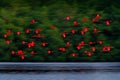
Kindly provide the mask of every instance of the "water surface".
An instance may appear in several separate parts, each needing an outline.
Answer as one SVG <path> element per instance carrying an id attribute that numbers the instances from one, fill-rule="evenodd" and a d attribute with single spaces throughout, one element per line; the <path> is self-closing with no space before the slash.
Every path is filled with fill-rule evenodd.
<path id="1" fill-rule="evenodd" d="M 120 80 L 120 65 L 119 61 L 118 63 L 112 63 L 109 62 L 105 63 L 0 63 L 0 80 Z M 2 71 L 2 69 L 7 70 L 5 69 L 10 69 L 8 68 L 13 69 L 15 70 L 13 71 Z M 45 69 L 52 70 L 54 71 L 41 72 L 42 68 L 44 71 Z M 33 69 L 35 70 L 40 69 L 37 71 L 23 71 L 27 69 L 29 70 Z M 19 68 L 20 70 L 25 69 L 22 71 L 14 71 Z M 74 69 L 79 69 L 78 71 L 74 71 Z M 66 69 L 71 70 L 69 71 L 65 71 Z M 60 70 L 61 71 L 56 71 L 56 70 Z"/>
<path id="2" fill-rule="evenodd" d="M 0 73 L 0 80 L 120 80 L 120 72 L 53 72 L 41 73 L 37 73 L 32 72 L 28 73 Z"/>

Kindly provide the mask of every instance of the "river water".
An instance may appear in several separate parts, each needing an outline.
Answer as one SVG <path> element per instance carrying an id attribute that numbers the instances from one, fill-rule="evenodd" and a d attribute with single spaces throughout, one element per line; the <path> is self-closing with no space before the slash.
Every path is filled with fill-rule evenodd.
<path id="1" fill-rule="evenodd" d="M 76 71 L 58 71 L 42 72 L 38 72 L 40 71 L 36 72 L 32 71 L 28 72 L 20 71 L 4 72 L 0 72 L 0 80 L 120 80 L 120 69 L 118 67 L 120 66 L 116 67 L 119 69 L 113 70 L 112 69 L 108 70 L 103 69 L 97 70 L 99 69 L 92 70 L 86 71 L 88 70 L 83 70 L 75 72 Z M 81 70 L 83 66 L 84 67 L 83 65 L 81 68 Z M 103 63 L 102 65 L 104 66 Z M 99 64 L 100 66 L 100 63 Z"/>
<path id="2" fill-rule="evenodd" d="M 13 72 L 15 73 L 0 73 L 0 80 L 120 80 L 120 72 L 55 72 L 41 73 L 36 73 L 32 72 L 28 73 L 17 73 Z"/>

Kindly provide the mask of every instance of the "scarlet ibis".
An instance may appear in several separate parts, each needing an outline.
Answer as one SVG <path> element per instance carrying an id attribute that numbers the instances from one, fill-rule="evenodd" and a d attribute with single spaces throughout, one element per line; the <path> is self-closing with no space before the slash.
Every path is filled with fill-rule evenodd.
<path id="1" fill-rule="evenodd" d="M 32 40 L 30 44 L 32 45 L 30 46 L 35 46 L 35 42 L 33 41 Z"/>
<path id="2" fill-rule="evenodd" d="M 92 47 L 92 50 L 93 52 L 96 51 L 96 47 Z"/>
<path id="3" fill-rule="evenodd" d="M 76 53 L 72 53 L 71 56 L 74 57 L 78 55 Z"/>
<path id="4" fill-rule="evenodd" d="M 22 44 L 26 44 L 27 42 L 26 41 L 22 41 Z"/>
<path id="5" fill-rule="evenodd" d="M 98 33 L 99 32 L 97 28 L 94 28 L 94 33 Z"/>
<path id="6" fill-rule="evenodd" d="M 90 40 L 89 44 L 92 45 L 95 43 L 91 41 Z"/>
<path id="7" fill-rule="evenodd" d="M 66 34 L 65 32 L 60 35 L 64 38 L 66 38 L 67 34 L 67 32 Z"/>
<path id="8" fill-rule="evenodd" d="M 33 18 L 31 21 L 32 25 L 33 24 L 36 22 Z"/>
<path id="9" fill-rule="evenodd" d="M 76 30 L 72 29 L 71 32 L 73 34 L 77 33 L 76 32 Z"/>
<path id="10" fill-rule="evenodd" d="M 22 33 L 19 31 L 18 30 L 17 35 L 20 35 Z"/>
<path id="11" fill-rule="evenodd" d="M 28 29 L 24 31 L 27 33 L 30 33 L 30 30 Z"/>
<path id="12" fill-rule="evenodd" d="M 81 46 L 79 44 L 76 48 L 78 49 L 76 50 L 80 50 L 81 48 Z"/>
<path id="13" fill-rule="evenodd" d="M 11 54 L 14 55 L 15 53 L 14 49 L 13 51 L 12 49 Z"/>
<path id="14" fill-rule="evenodd" d="M 66 46 L 71 46 L 71 43 L 70 42 L 66 42 Z"/>
<path id="15" fill-rule="evenodd" d="M 110 20 L 107 20 L 105 21 L 106 25 L 110 25 Z"/>
<path id="16" fill-rule="evenodd" d="M 43 35 L 39 34 L 38 33 L 37 38 L 42 38 L 42 36 Z"/>
<path id="17" fill-rule="evenodd" d="M 103 44 L 103 41 L 101 40 L 100 39 L 98 43 L 101 45 Z"/>
<path id="18" fill-rule="evenodd" d="M 86 32 L 90 29 L 87 27 L 86 27 L 82 30 L 85 32 Z"/>
<path id="19" fill-rule="evenodd" d="M 6 38 L 9 36 L 6 34 L 3 35 L 5 39 Z"/>
<path id="20" fill-rule="evenodd" d="M 65 20 L 69 21 L 71 18 L 70 16 L 66 16 Z"/>
<path id="21" fill-rule="evenodd" d="M 40 27 L 39 29 L 36 29 L 35 32 L 37 34 L 41 31 Z"/>
<path id="22" fill-rule="evenodd" d="M 61 50 L 59 51 L 66 52 L 66 48 L 62 47 L 58 49 Z"/>
<path id="23" fill-rule="evenodd" d="M 102 48 L 102 52 L 110 52 L 110 51 L 112 47 L 110 46 L 105 46 Z"/>
<path id="24" fill-rule="evenodd" d="M 81 41 L 78 45 L 82 47 L 83 46 L 85 45 L 85 42 L 83 41 Z"/>
<path id="25" fill-rule="evenodd" d="M 75 26 L 77 26 L 79 23 L 80 22 L 74 21 L 73 24 Z"/>
<path id="26" fill-rule="evenodd" d="M 47 53 L 50 54 L 53 52 L 51 50 L 47 50 Z"/>
<path id="27" fill-rule="evenodd" d="M 100 18 L 100 15 L 98 13 L 95 18 L 92 19 L 93 24 L 94 23 L 97 23 Z"/>
<path id="28" fill-rule="evenodd" d="M 48 43 L 47 42 L 42 42 L 41 44 L 44 48 Z"/>
<path id="29" fill-rule="evenodd" d="M 92 20 L 93 23 L 97 22 L 97 21 L 94 17 Z"/>
<path id="30" fill-rule="evenodd" d="M 23 55 L 21 55 L 21 59 L 24 60 L 25 58 L 25 56 Z"/>
<path id="31" fill-rule="evenodd" d="M 98 19 L 100 18 L 100 15 L 98 13 L 95 18 Z"/>
<path id="32" fill-rule="evenodd" d="M 89 51 L 86 50 L 83 52 L 89 56 L 92 56 L 92 53 Z"/>
<path id="33" fill-rule="evenodd" d="M 84 34 L 86 33 L 82 30 L 80 31 L 83 36 Z"/>
<path id="34" fill-rule="evenodd" d="M 10 40 L 6 40 L 6 43 L 9 45 L 11 41 Z"/>
<path id="35" fill-rule="evenodd" d="M 17 54 L 20 56 L 25 54 L 24 53 L 23 50 L 18 50 Z"/>
<path id="36" fill-rule="evenodd" d="M 28 48 L 33 47 L 35 46 L 35 42 L 34 41 L 30 41 L 32 42 L 28 43 Z"/>
<path id="37" fill-rule="evenodd" d="M 7 30 L 7 35 L 9 35 L 13 32 L 11 30 Z"/>
<path id="38" fill-rule="evenodd" d="M 31 37 L 35 38 L 42 38 L 42 35 L 40 34 L 38 34 Z"/>
<path id="39" fill-rule="evenodd" d="M 88 51 L 87 54 L 88 56 L 92 56 L 92 53 Z"/>
<path id="40" fill-rule="evenodd" d="M 35 51 L 31 51 L 31 52 L 29 53 L 33 55 L 37 53 Z"/>
<path id="41" fill-rule="evenodd" d="M 107 46 L 108 51 L 110 51 L 112 47 L 111 46 Z"/>

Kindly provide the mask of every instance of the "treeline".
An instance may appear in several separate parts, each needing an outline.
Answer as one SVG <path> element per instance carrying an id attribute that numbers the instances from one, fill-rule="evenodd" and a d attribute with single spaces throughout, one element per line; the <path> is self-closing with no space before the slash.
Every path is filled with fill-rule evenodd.
<path id="1" fill-rule="evenodd" d="M 120 2 L 119 0 L 100 0 L 102 1 L 96 0 L 48 0 L 50 1 L 43 0 L 0 0 L 0 61 L 41 61 L 39 62 L 48 61 L 64 61 L 62 62 L 69 61 L 81 61 L 79 62 L 86 61 L 120 61 L 120 32 L 119 34 L 120 28 L 120 23 L 119 25 L 120 19 L 120 9 L 119 11 L 120 4 L 119 6 Z M 82 41 L 84 41 L 85 45 L 85 46 L 78 50 L 77 45 Z M 110 52 L 105 52 L 101 50 L 106 46 L 111 46 Z M 101 18 L 96 22 L 92 22 L 92 19 L 96 17 L 98 14 Z M 81 32 L 84 29 L 90 29 L 85 34 Z M 94 45 L 88 45 L 91 41 L 97 44 Z M 97 29 L 99 33 L 97 33 L 97 35 L 92 33 Z M 104 41 L 102 45 L 98 45 L 100 40 Z M 93 52 L 92 53 L 93 48 L 94 46 L 96 50 L 97 51 Z M 106 20 L 110 21 L 110 23 L 107 23 Z M 85 51 L 89 52 L 90 51 L 91 53 L 86 53 Z M 63 33 L 68 33 L 64 35 Z M 69 47 L 65 45 L 70 45 Z M 110 25 L 105 25 L 108 24 Z"/>

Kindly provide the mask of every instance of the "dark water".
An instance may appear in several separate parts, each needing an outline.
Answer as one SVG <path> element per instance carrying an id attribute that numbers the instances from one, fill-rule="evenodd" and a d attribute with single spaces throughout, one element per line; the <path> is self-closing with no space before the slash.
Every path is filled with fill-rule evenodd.
<path id="1" fill-rule="evenodd" d="M 119 62 L 117 63 L 68 63 L 70 64 L 66 63 L 46 63 L 48 64 L 44 63 L 35 63 L 37 64 L 31 63 L 27 63 L 21 64 L 23 63 L 19 63 L 17 64 L 16 62 L 15 65 L 12 69 L 14 68 L 27 69 L 27 67 L 30 69 L 35 69 L 33 68 L 42 69 L 52 69 L 53 71 L 48 72 L 32 71 L 28 72 L 24 71 L 11 71 L 13 72 L 5 71 L 6 72 L 1 71 L 3 69 L 11 68 L 14 64 L 14 63 L 0 63 L 0 70 L 1 68 L 0 72 L 0 80 L 120 80 L 120 64 Z M 69 70 L 72 69 L 80 69 L 79 71 L 75 72 L 74 70 L 68 71 L 64 71 L 64 70 L 62 71 L 65 67 L 65 69 L 69 68 Z M 54 68 L 56 68 L 55 70 L 61 70 L 61 71 L 54 71 L 54 70 Z M 44 68 L 40 68 L 41 67 L 43 67 L 44 65 Z M 38 66 L 39 68 L 37 68 Z"/>

